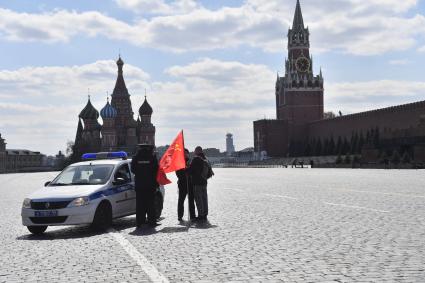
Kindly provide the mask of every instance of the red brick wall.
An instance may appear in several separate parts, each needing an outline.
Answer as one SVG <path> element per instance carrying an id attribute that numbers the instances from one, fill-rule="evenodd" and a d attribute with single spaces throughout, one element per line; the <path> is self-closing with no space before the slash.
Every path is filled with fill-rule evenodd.
<path id="1" fill-rule="evenodd" d="M 286 90 L 284 94 L 284 101 L 281 102 L 285 103 L 279 107 L 279 119 L 288 120 L 294 123 L 298 124 L 302 124 L 322 119 L 323 117 L 323 92 L 319 90 L 317 91 L 291 91 Z"/>
<path id="2" fill-rule="evenodd" d="M 279 120 L 259 120 L 254 122 L 254 144 L 255 152 L 260 152 L 265 150 L 268 156 L 275 157 L 282 156 L 286 156 L 288 147 L 289 139 L 289 129 L 287 121 Z"/>
<path id="3" fill-rule="evenodd" d="M 419 124 L 421 115 L 425 115 L 425 101 L 421 101 L 413 103 L 375 110 L 324 120 L 313 122 L 308 125 L 308 137 L 311 139 L 316 138 L 325 138 L 333 136 L 335 139 L 339 136 L 344 137 L 351 138 L 352 132 L 361 132 L 365 135 L 367 131 L 378 126 L 381 132 L 390 132 L 395 130 L 406 129 L 412 127 L 417 127 Z"/>

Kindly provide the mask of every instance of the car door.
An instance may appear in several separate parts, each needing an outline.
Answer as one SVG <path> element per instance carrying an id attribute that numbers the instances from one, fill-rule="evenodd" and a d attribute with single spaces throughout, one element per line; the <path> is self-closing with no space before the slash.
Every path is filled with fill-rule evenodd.
<path id="1" fill-rule="evenodd" d="M 132 179 L 131 182 L 131 188 L 127 191 L 127 195 L 128 199 L 129 209 L 128 214 L 135 214 L 136 212 L 136 200 L 135 181 L 135 175 L 131 173 L 131 175 L 130 173 Z M 130 167 L 130 164 L 129 165 Z"/>
<path id="2" fill-rule="evenodd" d="M 132 179 L 128 164 L 126 163 L 120 165 L 117 169 L 114 174 L 113 197 L 113 201 L 115 202 L 114 207 L 115 207 L 114 212 L 114 217 L 121 216 L 129 213 L 131 209 L 131 200 L 129 194 L 133 186 Z"/>

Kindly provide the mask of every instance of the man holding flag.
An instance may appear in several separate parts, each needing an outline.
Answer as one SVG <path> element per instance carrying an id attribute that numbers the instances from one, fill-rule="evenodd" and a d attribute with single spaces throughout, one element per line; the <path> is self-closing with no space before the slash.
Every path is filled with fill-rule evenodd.
<path id="1" fill-rule="evenodd" d="M 167 178 L 166 173 L 170 173 L 182 169 L 186 168 L 186 163 L 184 151 L 184 141 L 183 130 L 180 132 L 161 158 L 159 165 L 157 176 L 157 182 L 161 185 L 166 185 L 172 182 Z"/>

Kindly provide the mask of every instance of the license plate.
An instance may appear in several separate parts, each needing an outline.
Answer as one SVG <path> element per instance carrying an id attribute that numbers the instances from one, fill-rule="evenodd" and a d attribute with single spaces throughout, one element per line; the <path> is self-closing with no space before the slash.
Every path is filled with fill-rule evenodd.
<path id="1" fill-rule="evenodd" d="M 58 216 L 58 211 L 54 210 L 50 210 L 52 211 L 35 211 L 34 214 L 35 217 L 53 217 Z"/>

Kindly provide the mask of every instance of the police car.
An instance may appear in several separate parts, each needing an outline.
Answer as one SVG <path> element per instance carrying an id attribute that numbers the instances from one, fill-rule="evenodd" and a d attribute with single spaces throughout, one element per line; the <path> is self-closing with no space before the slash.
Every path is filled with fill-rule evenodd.
<path id="1" fill-rule="evenodd" d="M 112 219 L 128 216 L 136 213 L 136 199 L 134 181 L 134 176 L 130 170 L 131 160 L 127 159 L 127 154 L 123 152 L 108 152 L 110 153 L 83 154 L 83 162 L 73 164 L 64 169 L 52 182 L 46 182 L 45 187 L 33 193 L 24 199 L 21 213 L 23 225 L 33 234 L 42 234 L 50 226 L 88 224 L 98 230 L 105 230 L 111 225 Z M 155 211 L 157 218 L 161 215 L 164 197 L 164 189 L 161 185 L 155 196 Z"/>

